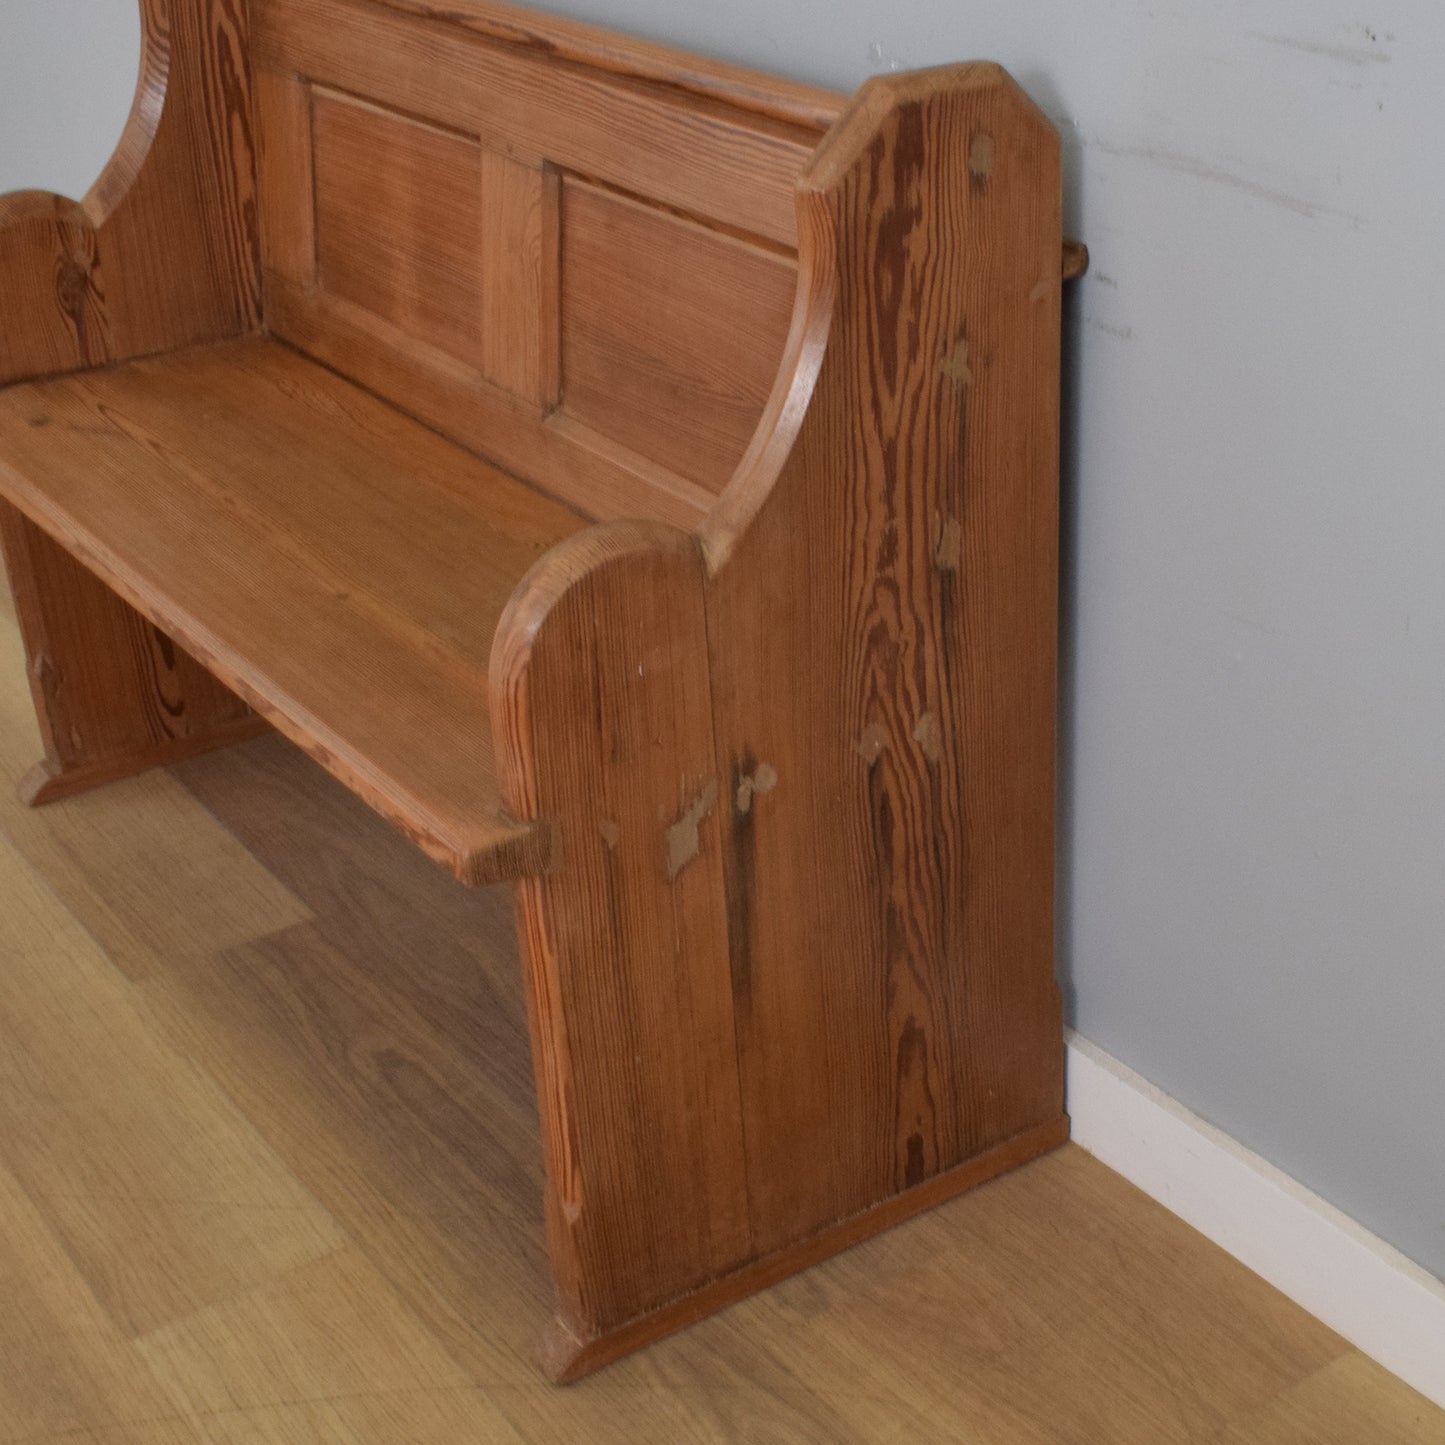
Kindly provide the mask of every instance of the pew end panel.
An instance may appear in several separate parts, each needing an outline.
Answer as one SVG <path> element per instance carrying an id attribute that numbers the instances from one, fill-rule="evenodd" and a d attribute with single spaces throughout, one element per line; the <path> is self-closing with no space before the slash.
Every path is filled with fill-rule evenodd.
<path id="1" fill-rule="evenodd" d="M 800 289 L 783 366 L 752 446 L 698 532 L 616 525 L 578 534 L 543 560 L 503 616 L 492 660 L 492 711 L 508 804 L 518 818 L 549 819 L 558 830 L 554 868 L 518 886 L 549 1176 L 547 1216 L 560 1308 L 543 1357 L 557 1379 L 573 1377 L 1064 1140 L 1063 1042 L 1053 958 L 1053 830 L 1060 265 L 1059 142 L 1053 128 L 1002 70 L 979 64 L 871 81 L 820 147 L 799 181 Z"/>

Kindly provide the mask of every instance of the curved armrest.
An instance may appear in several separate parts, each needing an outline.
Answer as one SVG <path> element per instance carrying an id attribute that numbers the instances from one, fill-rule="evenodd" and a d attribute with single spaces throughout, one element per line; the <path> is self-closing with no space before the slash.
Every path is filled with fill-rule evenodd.
<path id="1" fill-rule="evenodd" d="M 257 325 L 259 314 L 254 151 L 245 0 L 141 0 L 143 59 L 136 99 L 124 134 L 108 168 L 82 203 L 34 190 L 0 197 L 0 278 L 4 323 L 0 331 L 0 386 L 232 336 Z"/>

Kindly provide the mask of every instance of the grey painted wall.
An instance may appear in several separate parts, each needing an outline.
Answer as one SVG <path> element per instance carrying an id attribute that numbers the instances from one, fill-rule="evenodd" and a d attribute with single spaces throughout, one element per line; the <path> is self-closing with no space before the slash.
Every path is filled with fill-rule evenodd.
<path id="1" fill-rule="evenodd" d="M 1095 264 L 1072 300 L 1066 452 L 1065 681 L 1061 965 L 1073 1021 L 1090 1038 L 1445 1277 L 1445 281 L 1445 16 L 1428 0 L 1215 0 L 1015 0 L 1007 5 L 935 0 L 750 0 L 683 5 L 661 0 L 552 0 L 569 14 L 847 89 L 876 69 L 982 56 L 1004 61 L 1058 121 L 1067 141 L 1069 224 L 1090 243 Z M 131 88 L 109 27 L 135 0 L 5 0 L 0 7 L 0 185 L 36 179 L 20 163 L 26 150 L 73 190 L 97 162 L 96 133 L 120 119 L 101 87 Z M 40 107 L 63 71 L 86 70 L 78 104 Z M 48 47 L 29 34 L 42 11 L 55 36 Z"/>
<path id="2" fill-rule="evenodd" d="M 0 0 L 0 194 L 19 189 L 49 189 L 80 199 L 103 167 L 122 131 L 135 92 L 139 69 L 140 33 L 138 0 Z"/>

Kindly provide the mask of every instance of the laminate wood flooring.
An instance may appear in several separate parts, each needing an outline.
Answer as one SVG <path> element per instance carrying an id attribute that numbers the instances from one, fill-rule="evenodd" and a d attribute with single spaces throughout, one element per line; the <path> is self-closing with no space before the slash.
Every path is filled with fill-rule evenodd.
<path id="1" fill-rule="evenodd" d="M 0 610 L 0 1445 L 577 1445 L 689 1445 L 693 1442 L 979 1442 L 988 1445 L 1445 1445 L 1445 1415 L 1081 1150 L 1070 1146 L 569 1389 L 552 1389 L 533 1371 L 529 1353 L 546 1316 L 537 1126 L 508 893 L 464 890 L 277 736 L 30 813 L 13 801 L 13 783 L 39 752 L 13 619 Z"/>

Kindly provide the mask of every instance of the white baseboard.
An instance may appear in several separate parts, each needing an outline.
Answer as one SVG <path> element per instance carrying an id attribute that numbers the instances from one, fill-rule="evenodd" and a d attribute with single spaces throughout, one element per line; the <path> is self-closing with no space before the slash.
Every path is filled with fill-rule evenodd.
<path id="1" fill-rule="evenodd" d="M 1087 1040 L 1071 1032 L 1068 1045 L 1067 1089 L 1074 1141 L 1216 1243 L 1369 1356 L 1445 1409 L 1445 1285 L 1296 1181 L 1197 1116 Z"/>

